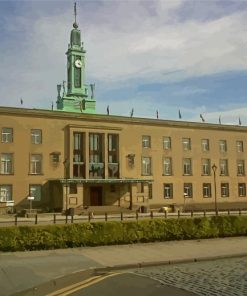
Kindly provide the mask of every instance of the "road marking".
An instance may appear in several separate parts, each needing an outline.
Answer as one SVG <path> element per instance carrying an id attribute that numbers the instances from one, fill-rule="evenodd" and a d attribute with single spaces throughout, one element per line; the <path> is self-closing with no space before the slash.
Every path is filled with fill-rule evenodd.
<path id="1" fill-rule="evenodd" d="M 91 278 L 77 283 L 66 287 L 56 291 L 49 294 L 46 295 L 48 296 L 66 296 L 79 290 L 85 288 L 89 286 L 97 283 L 107 278 L 112 277 L 123 273 L 109 273 L 105 275 L 96 276 L 92 277 Z"/>

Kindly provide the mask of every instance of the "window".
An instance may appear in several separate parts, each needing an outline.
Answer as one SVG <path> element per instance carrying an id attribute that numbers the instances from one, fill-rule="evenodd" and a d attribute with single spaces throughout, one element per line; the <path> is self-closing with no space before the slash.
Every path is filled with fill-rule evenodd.
<path id="1" fill-rule="evenodd" d="M 89 136 L 89 159 L 90 163 L 89 170 L 89 174 L 90 178 L 104 178 L 104 172 L 103 153 L 103 134 L 90 133 Z"/>
<path id="2" fill-rule="evenodd" d="M 78 132 L 74 132 L 73 137 L 73 142 L 74 140 L 73 146 L 74 144 L 73 151 L 73 176 L 76 177 L 85 177 L 85 169 L 83 155 L 83 141 L 84 137 L 83 133 Z"/>
<path id="3" fill-rule="evenodd" d="M 173 184 L 169 183 L 168 184 L 164 184 L 164 198 L 167 199 L 172 199 L 173 197 Z"/>
<path id="4" fill-rule="evenodd" d="M 242 176 L 245 175 L 245 164 L 244 160 L 237 160 L 237 174 L 238 176 Z"/>
<path id="5" fill-rule="evenodd" d="M 208 151 L 209 151 L 209 139 L 202 139 L 201 141 L 201 145 L 202 151 L 205 151 L 203 152 Z"/>
<path id="6" fill-rule="evenodd" d="M 163 137 L 163 149 L 166 150 L 170 150 L 171 148 L 171 137 Z"/>
<path id="7" fill-rule="evenodd" d="M 152 184 L 148 184 L 148 198 L 151 199 L 153 198 L 153 193 L 152 195 L 153 189 L 152 191 L 153 187 L 152 189 Z"/>
<path id="8" fill-rule="evenodd" d="M 144 135 L 146 136 L 142 136 L 142 147 L 145 148 L 151 148 L 151 138 L 152 137 L 148 136 Z"/>
<path id="9" fill-rule="evenodd" d="M 113 178 L 118 178 L 119 176 L 119 172 L 118 155 L 119 151 L 118 146 L 118 135 L 116 134 L 108 134 L 108 177 Z"/>
<path id="10" fill-rule="evenodd" d="M 206 198 L 210 198 L 212 196 L 211 193 L 211 184 L 209 183 L 203 183 L 203 197 Z"/>
<path id="11" fill-rule="evenodd" d="M 34 201 L 40 201 L 41 199 L 42 192 L 41 191 L 42 186 L 40 185 L 30 185 L 29 188 L 29 192 L 30 196 L 34 197 Z"/>
<path id="12" fill-rule="evenodd" d="M 221 183 L 221 197 L 229 197 L 229 184 L 227 183 Z"/>
<path id="13" fill-rule="evenodd" d="M 238 193 L 240 197 L 245 197 L 246 195 L 246 184 L 244 183 L 239 183 L 238 186 Z"/>
<path id="14" fill-rule="evenodd" d="M 4 202 L 11 201 L 12 199 L 12 185 L 0 185 L 0 202 Z"/>
<path id="15" fill-rule="evenodd" d="M 184 151 L 191 150 L 191 139 L 189 138 L 184 138 L 182 139 L 183 149 Z"/>
<path id="16" fill-rule="evenodd" d="M 192 170 L 191 159 L 189 158 L 184 158 L 183 161 L 183 174 L 186 175 L 192 175 Z"/>
<path id="17" fill-rule="evenodd" d="M 193 194 L 192 183 L 184 183 L 184 198 L 192 198 Z"/>
<path id="18" fill-rule="evenodd" d="M 172 175 L 172 159 L 170 157 L 166 157 L 165 159 L 164 157 L 163 164 L 163 174 L 166 175 Z"/>
<path id="19" fill-rule="evenodd" d="M 2 128 L 1 137 L 1 142 L 4 143 L 9 143 L 13 142 L 13 130 L 12 128 L 8 128 L 4 127 Z"/>
<path id="20" fill-rule="evenodd" d="M 32 129 L 31 132 L 31 143 L 34 144 L 41 144 L 42 142 L 42 131 L 39 129 Z"/>
<path id="21" fill-rule="evenodd" d="M 142 175 L 151 175 L 151 157 L 142 157 Z"/>
<path id="22" fill-rule="evenodd" d="M 237 152 L 243 152 L 243 141 L 236 141 L 236 146 Z"/>
<path id="23" fill-rule="evenodd" d="M 224 176 L 228 175 L 228 160 L 224 159 L 220 159 L 220 175 Z"/>
<path id="24" fill-rule="evenodd" d="M 227 152 L 227 144 L 226 140 L 220 140 L 219 143 L 220 152 Z"/>
<path id="25" fill-rule="evenodd" d="M 12 174 L 13 172 L 13 155 L 11 154 L 1 154 L 1 174 Z"/>
<path id="26" fill-rule="evenodd" d="M 42 155 L 40 154 L 32 154 L 30 158 L 30 174 L 41 174 L 42 172 Z"/>
<path id="27" fill-rule="evenodd" d="M 77 184 L 75 183 L 70 183 L 69 186 L 69 193 L 72 194 L 77 194 Z"/>
<path id="28" fill-rule="evenodd" d="M 210 168 L 210 159 L 202 159 L 202 175 L 210 175 L 211 171 Z"/>

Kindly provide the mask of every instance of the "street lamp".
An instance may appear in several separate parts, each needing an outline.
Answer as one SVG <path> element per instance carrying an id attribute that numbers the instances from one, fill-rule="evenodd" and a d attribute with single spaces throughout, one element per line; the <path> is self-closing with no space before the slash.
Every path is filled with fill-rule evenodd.
<path id="1" fill-rule="evenodd" d="M 215 162 L 212 167 L 212 168 L 214 175 L 214 190 L 215 204 L 215 211 L 216 215 L 218 214 L 217 203 L 216 187 L 216 175 L 217 165 L 216 167 Z"/>
<path id="2" fill-rule="evenodd" d="M 68 171 L 70 163 L 68 159 L 66 158 L 64 162 L 63 161 L 65 172 L 66 188 L 66 193 L 65 208 L 66 222 L 67 224 L 68 208 Z"/>

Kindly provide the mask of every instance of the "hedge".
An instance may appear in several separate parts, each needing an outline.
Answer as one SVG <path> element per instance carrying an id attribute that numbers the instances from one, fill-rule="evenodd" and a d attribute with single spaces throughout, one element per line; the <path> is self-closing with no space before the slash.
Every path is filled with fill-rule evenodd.
<path id="1" fill-rule="evenodd" d="M 4 227 L 0 227 L 0 251 L 19 251 L 42 250 L 79 247 L 135 243 L 142 242 L 146 242 L 195 239 L 210 238 L 232 236 L 243 236 L 247 235 L 247 216 L 216 216 L 210 217 L 168 219 L 154 219 L 135 221 L 124 221 L 120 222 L 116 221 L 86 223 L 76 224 L 32 226 Z"/>

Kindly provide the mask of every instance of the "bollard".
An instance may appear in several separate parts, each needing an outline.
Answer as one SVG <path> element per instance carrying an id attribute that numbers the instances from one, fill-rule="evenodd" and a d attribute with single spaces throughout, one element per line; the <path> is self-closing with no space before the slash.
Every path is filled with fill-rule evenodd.
<path id="1" fill-rule="evenodd" d="M 180 210 L 178 210 L 177 215 L 178 213 L 178 219 L 180 216 Z"/>
<path id="2" fill-rule="evenodd" d="M 56 214 L 54 214 L 53 217 L 53 223 L 56 224 Z"/>
<path id="3" fill-rule="evenodd" d="M 193 217 L 193 210 L 191 210 L 191 217 Z"/>
<path id="4" fill-rule="evenodd" d="M 216 210 L 216 216 L 218 216 L 218 210 Z"/>
<path id="5" fill-rule="evenodd" d="M 239 217 L 241 214 L 241 209 L 239 209 Z"/>
<path id="6" fill-rule="evenodd" d="M 153 211 L 151 209 L 150 214 L 150 218 L 153 219 Z"/>
<path id="7" fill-rule="evenodd" d="M 88 216 L 88 221 L 89 223 L 91 219 L 91 215 L 89 211 Z"/>
<path id="8" fill-rule="evenodd" d="M 68 221 L 68 216 L 66 211 L 66 213 L 65 216 L 66 214 L 65 220 L 66 218 L 65 222 L 67 225 Z"/>
<path id="9" fill-rule="evenodd" d="M 36 213 L 35 218 L 35 224 L 38 224 L 38 215 Z"/>
<path id="10" fill-rule="evenodd" d="M 167 218 L 167 211 L 165 209 L 164 214 L 165 218 Z"/>
<path id="11" fill-rule="evenodd" d="M 121 212 L 121 221 L 123 221 L 123 212 Z"/>
<path id="12" fill-rule="evenodd" d="M 204 217 L 206 217 L 206 210 L 204 210 L 203 213 Z"/>
<path id="13" fill-rule="evenodd" d="M 230 215 L 230 210 L 228 210 L 228 215 Z"/>
<path id="14" fill-rule="evenodd" d="M 17 215 L 15 215 L 15 226 L 17 226 Z"/>
<path id="15" fill-rule="evenodd" d="M 136 219 L 138 222 L 138 211 L 136 211 Z"/>
<path id="16" fill-rule="evenodd" d="M 71 215 L 71 224 L 75 223 L 74 222 L 74 217 L 75 216 Z"/>
<path id="17" fill-rule="evenodd" d="M 105 221 L 109 220 L 108 219 L 108 216 L 106 212 L 105 214 Z"/>

